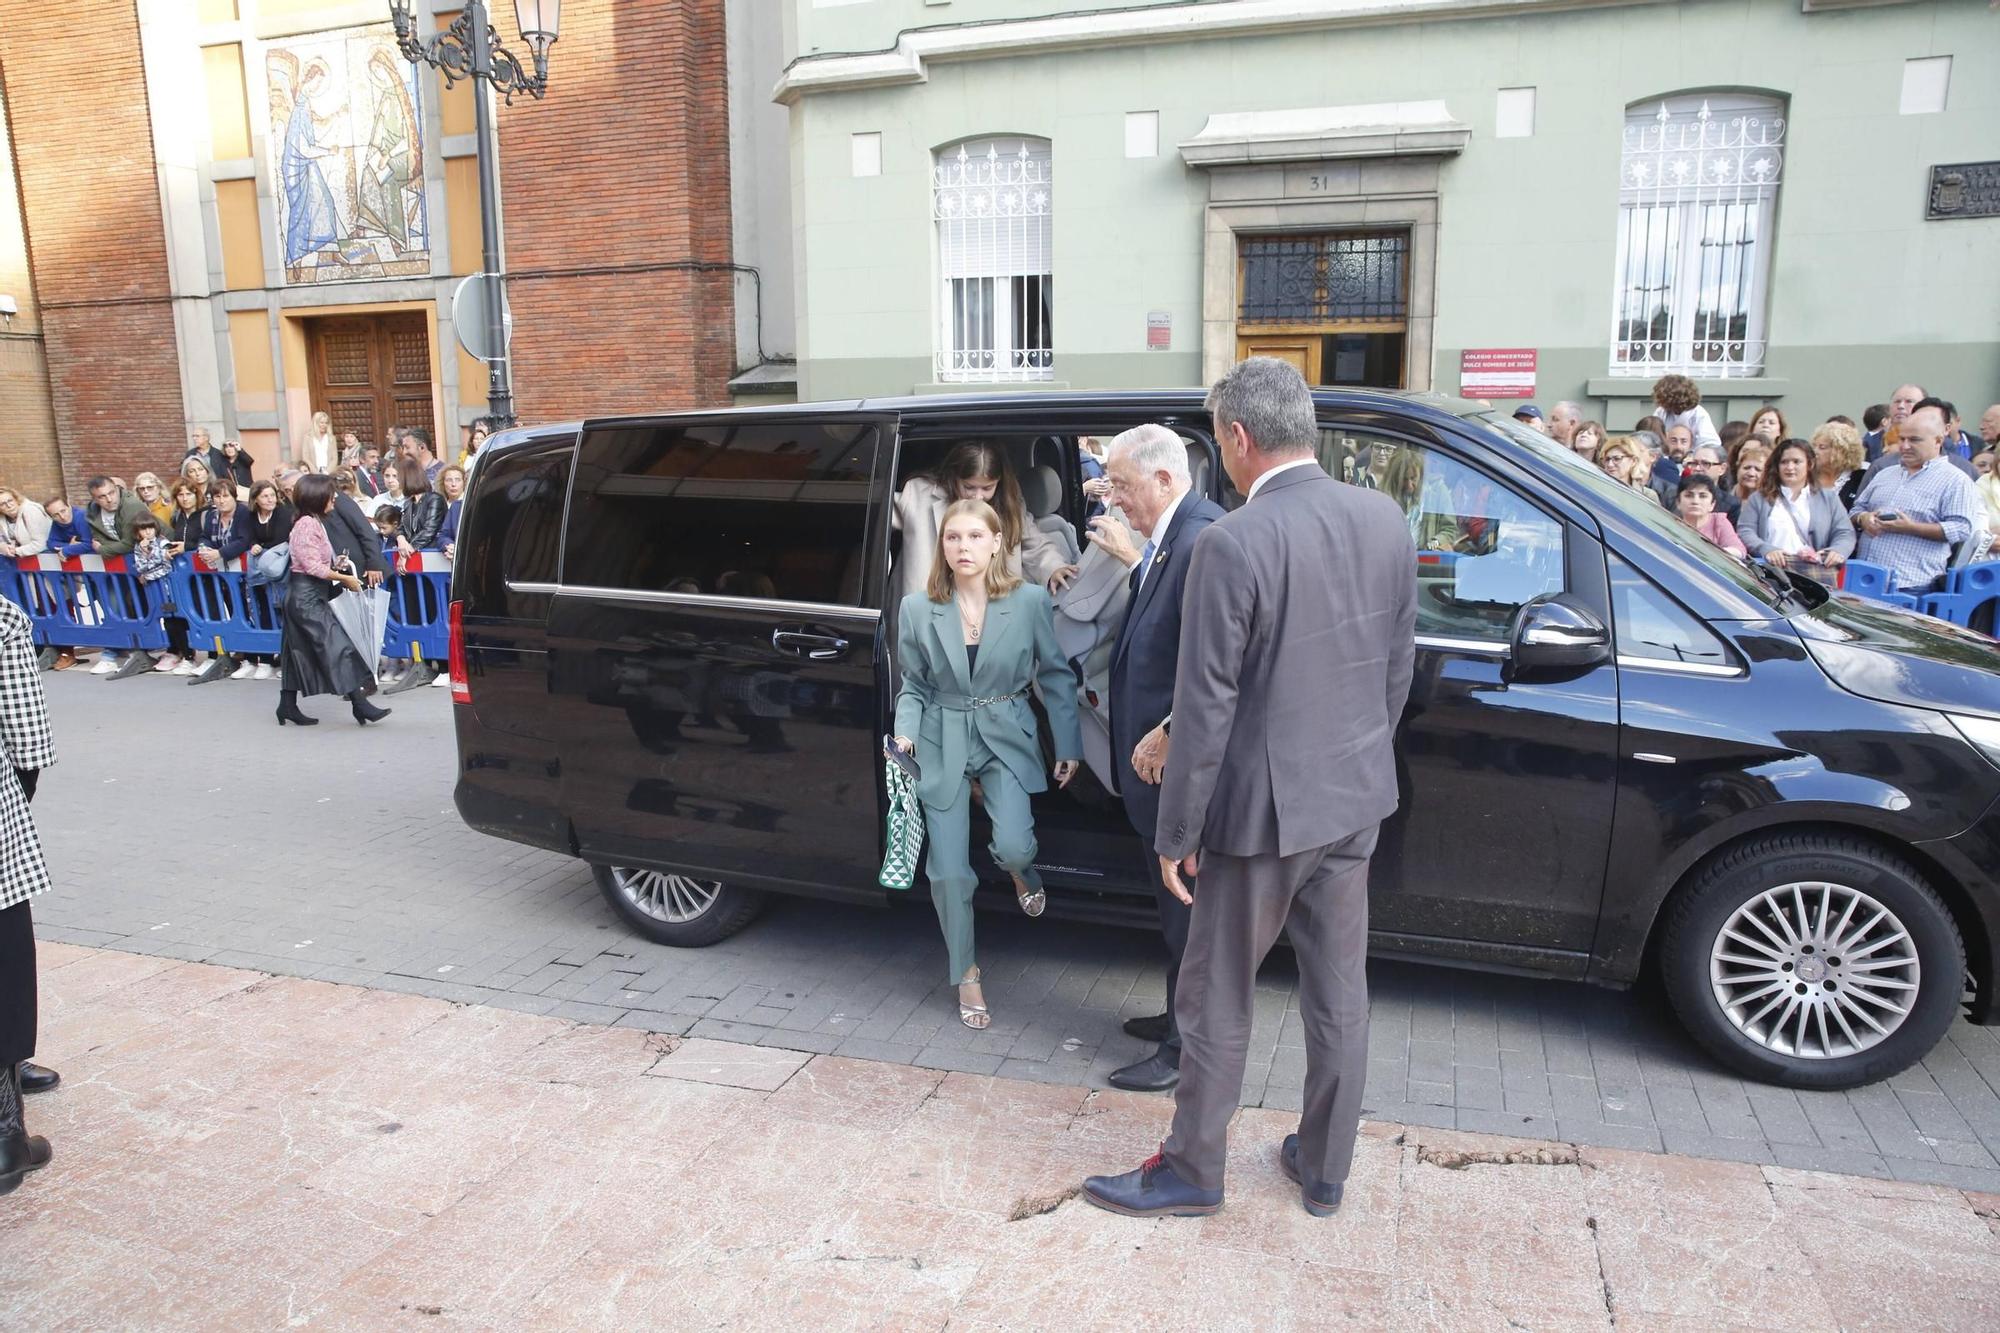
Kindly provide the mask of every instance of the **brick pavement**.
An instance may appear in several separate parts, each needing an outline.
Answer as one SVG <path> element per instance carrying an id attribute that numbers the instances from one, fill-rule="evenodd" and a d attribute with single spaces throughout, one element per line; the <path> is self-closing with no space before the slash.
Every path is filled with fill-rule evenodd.
<path id="1" fill-rule="evenodd" d="M 41 938 L 485 1004 L 586 1022 L 1048 1083 L 1103 1086 L 1105 1073 L 1146 1053 L 1117 1029 L 1120 1017 L 1158 1010 L 1164 995 L 1156 943 L 1136 932 L 1003 915 L 981 916 L 981 954 L 995 1024 L 982 1034 L 958 1025 L 927 899 L 890 912 L 783 900 L 737 937 L 703 951 L 657 947 L 625 931 L 578 862 L 471 833 L 452 810 L 449 700 L 441 689 L 393 697 L 394 719 L 364 731 L 318 700 L 323 725 L 305 733 L 272 725 L 273 688 L 235 681 L 193 688 L 161 677 L 115 682 L 66 673 L 47 676 L 61 758 L 35 802 L 58 889 L 35 904 Z M 1380 961 L 1374 965 L 1368 1113 L 1402 1123 L 2000 1191 L 2000 1031 L 1957 1024 L 1927 1060 L 1888 1083 L 1846 1093 L 1800 1093 L 1743 1082 L 1714 1066 L 1678 1033 L 1658 996 Z M 1261 976 L 1244 1102 L 1285 1111 L 1300 1107 L 1304 1060 L 1292 964 L 1280 955 Z M 53 1062 L 88 1057 L 51 1047 Z"/>
<path id="2" fill-rule="evenodd" d="M 40 957 L 52 1040 L 83 1052 L 63 1087 L 28 1101 L 31 1125 L 52 1138 L 56 1159 L 0 1203 L 0 1328 L 630 1329 L 634 1328 L 1388 1330 L 1868 1329 L 1991 1330 L 2000 1319 L 2000 1196 L 1939 1187 L 1365 1121 L 1339 1215 L 1310 1219 L 1273 1158 L 1293 1114 L 1245 1108 L 1233 1124 L 1225 1207 L 1206 1219 L 1132 1220 L 1073 1198 L 1084 1175 L 1132 1167 L 1159 1139 L 1171 1109 L 1165 1099 L 596 1026 L 229 968 L 44 942 Z"/>

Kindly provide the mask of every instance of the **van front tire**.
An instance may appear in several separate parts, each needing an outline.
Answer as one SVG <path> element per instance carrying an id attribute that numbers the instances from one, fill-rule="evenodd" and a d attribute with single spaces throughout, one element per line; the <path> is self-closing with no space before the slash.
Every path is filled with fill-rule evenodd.
<path id="1" fill-rule="evenodd" d="M 710 946 L 738 932 L 757 916 L 767 901 L 762 893 L 666 871 L 594 864 L 591 871 L 605 899 L 638 934 L 663 945 L 688 948 Z"/>
<path id="2" fill-rule="evenodd" d="M 1669 913 L 1660 951 L 1662 974 L 1674 1009 L 1695 1041 L 1740 1075 L 1792 1088 L 1842 1090 L 1886 1079 L 1924 1058 L 1956 1018 L 1965 976 L 1965 948 L 1950 911 L 1912 865 L 1882 849 L 1854 838 L 1816 833 L 1771 833 L 1732 848 L 1685 888 Z"/>

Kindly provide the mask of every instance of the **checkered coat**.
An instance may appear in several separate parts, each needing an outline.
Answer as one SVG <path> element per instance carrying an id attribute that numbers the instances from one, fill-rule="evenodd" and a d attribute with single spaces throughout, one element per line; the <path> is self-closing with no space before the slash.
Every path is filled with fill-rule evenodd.
<path id="1" fill-rule="evenodd" d="M 0 598 L 0 909 L 11 908 L 51 887 L 41 846 L 16 769 L 44 769 L 55 762 L 52 734 L 32 636 L 32 625 L 24 611 L 10 599 Z"/>

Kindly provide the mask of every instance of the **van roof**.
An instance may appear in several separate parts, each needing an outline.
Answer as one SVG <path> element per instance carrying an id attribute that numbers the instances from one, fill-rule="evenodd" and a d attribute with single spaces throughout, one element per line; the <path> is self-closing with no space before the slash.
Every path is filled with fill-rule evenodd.
<path id="1" fill-rule="evenodd" d="M 575 433 L 584 427 L 695 417 L 750 419 L 820 413 L 889 412 L 913 415 L 952 415 L 995 410 L 1061 413 L 1065 408 L 1152 407 L 1181 412 L 1201 411 L 1208 391 L 1200 387 L 1146 389 L 1034 391 L 969 391 L 961 393 L 904 395 L 723 408 L 690 408 L 650 413 L 621 414 L 517 429 L 494 441 L 497 446 L 525 438 Z M 1421 409 L 1462 418 L 1494 410 L 1491 404 L 1435 392 L 1322 386 L 1313 392 L 1318 403 L 1365 409 Z"/>

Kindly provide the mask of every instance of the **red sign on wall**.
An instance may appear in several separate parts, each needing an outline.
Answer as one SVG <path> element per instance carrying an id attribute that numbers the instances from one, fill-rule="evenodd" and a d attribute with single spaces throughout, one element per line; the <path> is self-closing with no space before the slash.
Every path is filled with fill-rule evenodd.
<path id="1" fill-rule="evenodd" d="M 1464 397 L 1494 399 L 1531 398 L 1535 392 L 1537 353 L 1536 349 L 1466 349 L 1461 354 L 1460 392 Z"/>

